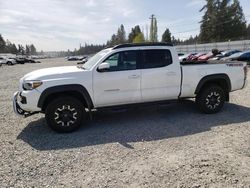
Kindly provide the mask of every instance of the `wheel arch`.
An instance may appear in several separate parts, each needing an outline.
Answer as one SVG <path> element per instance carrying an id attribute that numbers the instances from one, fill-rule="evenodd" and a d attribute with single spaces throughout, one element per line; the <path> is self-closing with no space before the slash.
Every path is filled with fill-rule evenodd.
<path id="1" fill-rule="evenodd" d="M 93 108 L 93 103 L 88 91 L 87 90 L 84 86 L 76 84 L 71 84 L 69 85 L 63 85 L 51 87 L 44 90 L 41 95 L 39 99 L 38 104 L 37 106 L 43 110 L 41 111 L 45 111 L 46 108 L 50 101 L 60 96 L 69 96 L 74 97 L 81 100 L 85 106 L 85 107 L 89 109 L 89 110 Z"/>
<path id="2" fill-rule="evenodd" d="M 213 84 L 219 85 L 225 92 L 226 96 L 226 101 L 229 101 L 229 93 L 231 90 L 231 82 L 229 76 L 226 74 L 212 74 L 214 75 L 209 75 L 202 78 L 197 86 L 196 90 L 195 91 L 196 96 L 202 89 L 208 85 Z"/>

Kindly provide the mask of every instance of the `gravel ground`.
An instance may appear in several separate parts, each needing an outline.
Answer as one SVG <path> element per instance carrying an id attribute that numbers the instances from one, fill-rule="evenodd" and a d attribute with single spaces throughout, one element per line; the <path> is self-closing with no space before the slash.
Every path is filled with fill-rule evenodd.
<path id="1" fill-rule="evenodd" d="M 213 115 L 203 115 L 196 110 L 194 102 L 189 101 L 163 106 L 141 108 L 112 112 L 95 113 L 93 121 L 87 122 L 87 126 L 72 134 L 56 134 L 47 127 L 43 115 L 35 115 L 25 119 L 19 118 L 13 113 L 11 101 L 12 94 L 18 89 L 18 80 L 25 74 L 38 68 L 76 64 L 71 62 L 67 62 L 63 59 L 48 59 L 39 64 L 30 64 L 0 67 L 0 163 L 0 187 L 7 187 L 144 187 L 246 187 L 250 187 L 250 92 L 249 87 L 231 94 L 231 103 L 226 105 L 221 113 Z"/>

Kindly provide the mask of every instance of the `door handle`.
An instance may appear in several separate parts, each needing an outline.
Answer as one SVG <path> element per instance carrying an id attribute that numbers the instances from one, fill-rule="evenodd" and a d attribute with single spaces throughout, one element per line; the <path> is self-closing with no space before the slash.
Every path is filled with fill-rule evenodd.
<path id="1" fill-rule="evenodd" d="M 166 74 L 169 76 L 175 76 L 176 74 L 176 72 L 170 71 L 169 70 Z"/>
<path id="2" fill-rule="evenodd" d="M 137 75 L 132 75 L 127 78 L 131 79 L 137 79 L 141 76 Z"/>

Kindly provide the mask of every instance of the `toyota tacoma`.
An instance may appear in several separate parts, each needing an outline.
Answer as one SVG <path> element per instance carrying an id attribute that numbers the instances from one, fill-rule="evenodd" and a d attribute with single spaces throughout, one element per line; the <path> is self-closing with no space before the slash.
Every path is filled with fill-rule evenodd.
<path id="1" fill-rule="evenodd" d="M 229 94 L 230 92 L 242 89 L 246 86 L 247 72 L 247 64 L 243 62 L 221 61 L 186 62 L 180 63 L 177 53 L 173 45 L 165 43 L 147 43 L 145 44 L 125 44 L 105 49 L 101 51 L 87 61 L 84 65 L 78 66 L 69 66 L 43 69 L 32 72 L 20 79 L 19 91 L 14 94 L 13 99 L 13 108 L 17 115 L 27 117 L 36 113 L 44 113 L 48 125 L 54 130 L 58 132 L 71 132 L 76 130 L 83 124 L 86 117 L 91 115 L 93 111 L 108 108 L 125 107 L 142 104 L 156 104 L 168 101 L 191 98 L 195 98 L 197 105 L 202 112 L 209 114 L 217 113 L 221 110 L 225 102 L 229 101 Z"/>

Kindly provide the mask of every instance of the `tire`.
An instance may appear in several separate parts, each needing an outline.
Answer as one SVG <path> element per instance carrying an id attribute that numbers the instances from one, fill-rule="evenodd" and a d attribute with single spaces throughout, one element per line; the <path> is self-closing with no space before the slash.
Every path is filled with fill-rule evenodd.
<path id="1" fill-rule="evenodd" d="M 49 127 L 53 130 L 59 133 L 69 133 L 75 131 L 80 128 L 81 125 L 86 116 L 86 112 L 83 104 L 78 100 L 76 98 L 70 97 L 64 96 L 66 97 L 60 97 L 50 102 L 45 111 L 45 118 Z"/>
<path id="2" fill-rule="evenodd" d="M 9 61 L 5 64 L 9 65 L 13 65 L 13 63 Z"/>
<path id="3" fill-rule="evenodd" d="M 225 101 L 225 93 L 223 89 L 219 86 L 217 85 L 208 85 L 208 86 L 201 90 L 197 96 L 196 98 L 196 102 L 200 110 L 201 111 L 207 114 L 213 114 L 217 113 L 221 110 L 224 105 Z"/>

